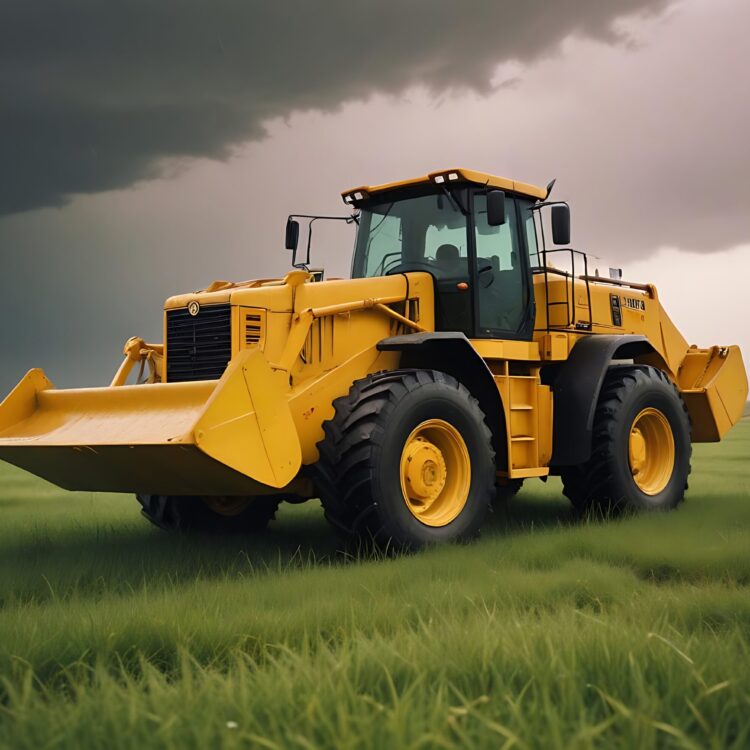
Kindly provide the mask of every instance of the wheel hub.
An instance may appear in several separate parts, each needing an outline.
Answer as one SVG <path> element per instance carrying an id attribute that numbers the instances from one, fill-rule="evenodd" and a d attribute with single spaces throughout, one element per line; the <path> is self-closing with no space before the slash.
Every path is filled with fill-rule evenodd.
<path id="1" fill-rule="evenodd" d="M 634 476 L 638 475 L 646 462 L 646 442 L 640 429 L 635 426 L 631 432 L 629 444 L 629 455 L 631 470 Z"/>
<path id="2" fill-rule="evenodd" d="M 250 500 L 246 497 L 239 496 L 235 497 L 223 496 L 203 496 L 201 499 L 208 508 L 219 515 L 230 517 L 238 516 L 248 507 Z"/>
<path id="3" fill-rule="evenodd" d="M 414 429 L 405 442 L 400 463 L 401 487 L 405 504 L 411 513 L 426 525 L 438 527 L 446 525 L 455 519 L 463 509 L 468 499 L 471 475 L 471 466 L 468 450 L 464 441 L 457 429 L 444 420 L 433 419 L 424 421 Z"/>
<path id="4" fill-rule="evenodd" d="M 670 424 L 664 414 L 655 408 L 650 407 L 641 411 L 634 420 L 630 431 L 628 449 L 630 471 L 636 484 L 644 494 L 653 496 L 663 491 L 671 480 L 675 462 L 675 449 L 674 438 Z"/>
<path id="5" fill-rule="evenodd" d="M 407 493 L 412 499 L 425 505 L 432 503 L 444 488 L 446 477 L 446 465 L 442 453 L 438 447 L 423 437 L 417 437 L 405 446 L 406 468 L 405 477 L 407 485 Z"/>

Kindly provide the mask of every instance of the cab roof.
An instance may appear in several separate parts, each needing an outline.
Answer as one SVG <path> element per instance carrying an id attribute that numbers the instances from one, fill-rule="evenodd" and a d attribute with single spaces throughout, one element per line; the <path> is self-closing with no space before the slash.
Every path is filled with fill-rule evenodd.
<path id="1" fill-rule="evenodd" d="M 507 178 L 473 170 L 461 168 L 455 168 L 435 171 L 420 177 L 372 186 L 362 186 L 350 189 L 341 193 L 342 197 L 347 204 L 353 205 L 377 193 L 426 184 L 442 184 L 449 185 L 455 182 L 466 182 L 516 193 L 537 199 L 544 200 L 548 194 L 548 190 L 531 184 L 515 181 Z"/>

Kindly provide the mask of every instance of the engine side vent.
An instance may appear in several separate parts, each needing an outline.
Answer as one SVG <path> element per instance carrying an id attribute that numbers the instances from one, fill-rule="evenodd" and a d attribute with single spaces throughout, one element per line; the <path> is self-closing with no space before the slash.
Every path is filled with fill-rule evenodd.
<path id="1" fill-rule="evenodd" d="M 263 347 L 265 336 L 266 310 L 261 309 L 246 309 L 244 313 L 244 340 L 245 348 L 259 347 Z"/>
<path id="2" fill-rule="evenodd" d="M 168 310 L 166 314 L 166 373 L 168 382 L 179 382 L 217 379 L 221 377 L 231 358 L 231 309 L 229 304 L 202 306 L 197 315 L 192 316 L 186 308 Z"/>

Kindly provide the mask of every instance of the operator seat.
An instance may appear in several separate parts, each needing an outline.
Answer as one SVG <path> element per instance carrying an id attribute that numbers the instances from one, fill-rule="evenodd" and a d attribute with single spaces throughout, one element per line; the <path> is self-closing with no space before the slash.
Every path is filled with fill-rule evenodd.
<path id="1" fill-rule="evenodd" d="M 436 297 L 436 324 L 438 330 L 449 330 L 462 331 L 469 337 L 472 332 L 472 322 L 471 295 L 465 293 L 466 284 L 459 286 L 457 282 L 469 282 L 467 257 L 462 258 L 457 246 L 447 243 L 439 246 L 436 251 L 433 267 L 437 273 L 434 274 Z"/>
<path id="2" fill-rule="evenodd" d="M 467 272 L 467 268 L 466 263 L 462 261 L 458 247 L 452 244 L 447 243 L 439 246 L 436 251 L 435 262 L 435 266 L 446 274 L 451 275 L 459 274 L 465 276 Z"/>

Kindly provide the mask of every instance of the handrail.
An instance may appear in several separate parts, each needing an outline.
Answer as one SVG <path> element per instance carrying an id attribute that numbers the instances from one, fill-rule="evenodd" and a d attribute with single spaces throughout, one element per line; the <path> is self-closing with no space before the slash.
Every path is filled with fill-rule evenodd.
<path id="1" fill-rule="evenodd" d="M 648 292 L 653 298 L 653 285 L 635 282 L 630 282 L 618 279 L 613 279 L 605 277 L 585 275 L 580 277 L 583 280 L 599 283 L 612 285 L 626 287 Z"/>
<path id="2" fill-rule="evenodd" d="M 580 328 L 586 328 L 590 331 L 593 326 L 593 318 L 589 280 L 591 278 L 588 273 L 588 258 L 585 252 L 569 248 L 557 248 L 549 249 L 545 248 L 543 252 L 545 266 L 538 270 L 544 274 L 545 298 L 545 311 L 546 315 L 545 326 L 546 331 L 550 332 L 553 328 L 550 324 L 550 307 L 556 304 L 566 304 L 566 323 L 562 325 L 556 325 L 553 329 L 568 328 L 574 326 L 579 329 L 579 325 L 575 320 L 575 310 L 576 306 L 575 285 L 576 278 L 579 278 L 585 282 L 586 287 L 588 314 L 588 323 L 581 324 Z M 552 273 L 570 279 L 570 292 L 566 281 L 565 290 L 566 300 L 558 303 L 551 303 L 549 297 L 549 280 L 547 276 Z M 547 266 L 546 257 L 548 253 L 561 253 L 559 252 L 571 253 L 571 273 Z M 583 256 L 584 274 L 579 277 L 575 277 L 575 258 L 576 254 Z"/>

